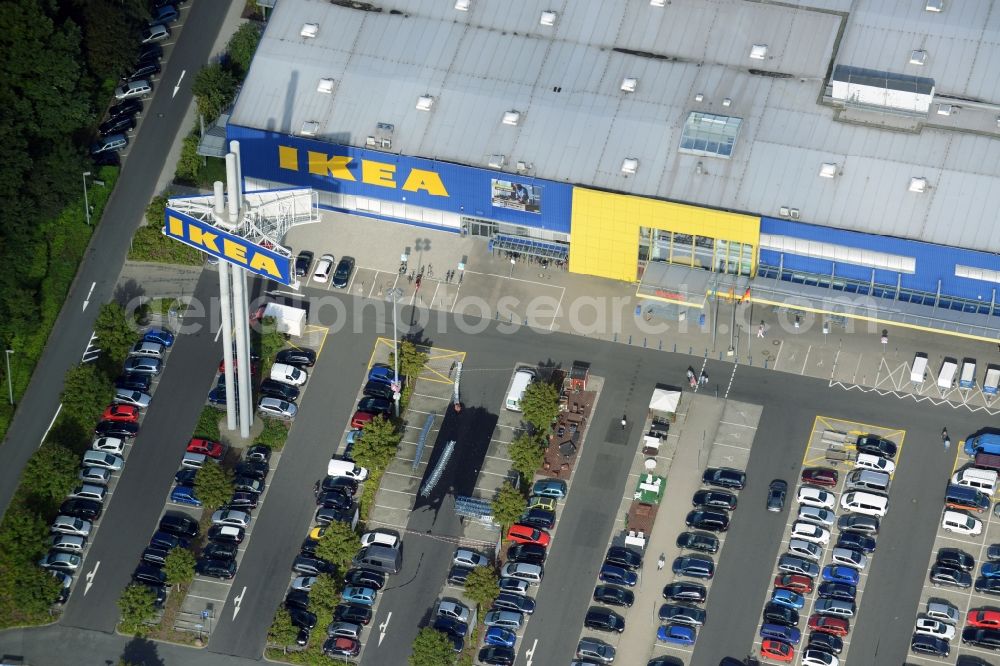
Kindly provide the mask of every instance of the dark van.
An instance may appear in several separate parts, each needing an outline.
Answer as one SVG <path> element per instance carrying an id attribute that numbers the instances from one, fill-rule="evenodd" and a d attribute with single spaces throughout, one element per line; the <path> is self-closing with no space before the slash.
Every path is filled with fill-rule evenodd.
<path id="1" fill-rule="evenodd" d="M 969 510 L 980 512 L 987 510 L 990 505 L 990 499 L 986 494 L 975 489 L 950 483 L 947 488 L 945 498 L 945 502 L 948 508 L 962 510 Z"/>

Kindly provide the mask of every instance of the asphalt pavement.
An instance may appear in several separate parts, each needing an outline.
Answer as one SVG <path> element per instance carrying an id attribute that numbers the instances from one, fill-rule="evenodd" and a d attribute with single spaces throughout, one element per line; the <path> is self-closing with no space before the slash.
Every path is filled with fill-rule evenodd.
<path id="1" fill-rule="evenodd" d="M 90 338 L 100 305 L 113 299 L 118 276 L 126 257 L 132 237 L 154 192 L 156 183 L 192 98 L 191 85 L 195 74 L 206 62 L 232 0 L 191 3 L 185 10 L 182 29 L 174 32 L 177 37 L 155 85 L 157 91 L 151 100 L 146 101 L 140 128 L 136 138 L 129 146 L 126 164 L 88 248 L 26 391 L 21 399 L 3 444 L 5 463 L 0 469 L 0 510 L 5 511 L 15 490 L 25 463 L 39 445 L 57 410 L 64 377 L 68 370 L 79 362 Z"/>

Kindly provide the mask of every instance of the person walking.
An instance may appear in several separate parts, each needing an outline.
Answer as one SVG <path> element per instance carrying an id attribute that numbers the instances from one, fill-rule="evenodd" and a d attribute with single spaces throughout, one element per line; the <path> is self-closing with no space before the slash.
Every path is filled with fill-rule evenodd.
<path id="1" fill-rule="evenodd" d="M 657 564 L 657 568 L 658 570 L 662 570 L 664 568 L 665 564 L 665 554 L 661 553 L 658 559 Z"/>
<path id="2" fill-rule="evenodd" d="M 704 385 L 708 384 L 708 377 L 707 373 L 703 370 L 702 370 L 699 377 L 699 384 Z"/>
<path id="3" fill-rule="evenodd" d="M 621 424 L 622 430 L 626 429 L 627 425 L 627 419 L 625 414 L 624 413 L 621 419 Z"/>
<path id="4" fill-rule="evenodd" d="M 946 427 L 942 431 L 942 438 L 945 450 L 949 450 L 951 442 L 950 441 L 950 436 Z"/>
<path id="5" fill-rule="evenodd" d="M 757 333 L 757 337 L 760 338 L 764 338 L 765 336 L 765 325 L 764 321 L 761 321 L 758 327 Z"/>

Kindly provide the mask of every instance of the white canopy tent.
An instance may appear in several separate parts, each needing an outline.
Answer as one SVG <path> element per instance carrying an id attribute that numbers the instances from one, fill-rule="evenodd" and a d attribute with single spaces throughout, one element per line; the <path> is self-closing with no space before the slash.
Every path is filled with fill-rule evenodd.
<path id="1" fill-rule="evenodd" d="M 649 405 L 649 410 L 654 411 L 663 412 L 672 414 L 676 412 L 679 403 L 681 392 L 677 390 L 656 388 L 653 393 Z"/>

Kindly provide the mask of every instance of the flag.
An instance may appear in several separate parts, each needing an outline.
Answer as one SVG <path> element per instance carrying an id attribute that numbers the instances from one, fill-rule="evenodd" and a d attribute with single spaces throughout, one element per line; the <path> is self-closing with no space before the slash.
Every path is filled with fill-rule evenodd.
<path id="1" fill-rule="evenodd" d="M 740 300 L 741 305 L 744 301 L 745 301 L 750 298 L 751 292 L 751 288 L 749 287 L 748 286 Z"/>

